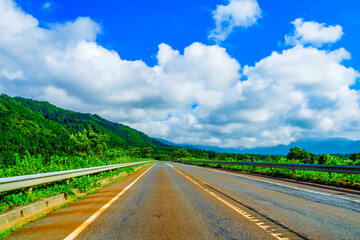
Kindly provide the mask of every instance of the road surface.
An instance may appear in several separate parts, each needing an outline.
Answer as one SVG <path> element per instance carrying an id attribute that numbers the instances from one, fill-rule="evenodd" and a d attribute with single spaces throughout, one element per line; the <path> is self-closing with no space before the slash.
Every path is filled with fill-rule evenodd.
<path id="1" fill-rule="evenodd" d="M 269 178 L 173 163 L 158 162 L 124 178 L 94 193 L 44 217 L 11 234 L 7 239 L 188 239 L 334 239 L 360 239 L 360 191 L 343 189 Z"/>

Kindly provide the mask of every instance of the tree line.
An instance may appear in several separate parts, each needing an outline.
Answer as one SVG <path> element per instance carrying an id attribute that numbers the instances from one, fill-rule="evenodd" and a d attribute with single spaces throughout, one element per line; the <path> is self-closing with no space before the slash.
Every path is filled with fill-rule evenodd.
<path id="1" fill-rule="evenodd" d="M 286 156 L 278 155 L 273 156 L 252 154 L 223 153 L 201 150 L 192 148 L 188 149 L 169 146 L 149 137 L 143 133 L 123 125 L 106 120 L 97 115 L 84 114 L 62 109 L 48 103 L 17 97 L 13 98 L 3 94 L 0 98 L 0 166 L 8 166 L 15 163 L 17 157 L 26 155 L 36 156 L 41 155 L 45 161 L 53 156 L 77 156 L 81 157 L 94 156 L 100 158 L 108 158 L 126 155 L 135 158 L 150 158 L 158 160 L 189 159 L 215 160 L 222 161 L 251 161 L 274 162 L 289 162 L 311 164 L 360 164 L 360 152 L 347 155 L 330 155 L 326 154 L 316 155 L 298 147 L 292 148 Z"/>

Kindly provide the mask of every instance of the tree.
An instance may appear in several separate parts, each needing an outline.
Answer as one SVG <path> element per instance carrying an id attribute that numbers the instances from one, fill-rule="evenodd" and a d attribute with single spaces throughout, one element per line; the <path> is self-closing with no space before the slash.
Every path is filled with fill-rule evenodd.
<path id="1" fill-rule="evenodd" d="M 108 134 L 104 134 L 96 133 L 94 132 L 90 125 L 89 125 L 87 133 L 89 134 L 87 135 L 90 142 L 90 147 L 93 152 L 97 155 L 99 155 L 102 157 L 103 157 L 103 153 L 107 150 L 107 142 L 108 142 L 110 138 Z"/>
<path id="2" fill-rule="evenodd" d="M 312 153 L 310 153 L 303 149 L 297 148 L 299 147 L 294 147 L 293 149 L 292 147 L 287 155 L 287 159 L 290 160 L 297 160 L 303 163 L 308 164 L 314 164 L 317 159 L 317 157 Z"/>
<path id="3" fill-rule="evenodd" d="M 173 155 L 172 155 L 174 159 L 186 158 L 190 156 L 190 155 L 186 149 L 182 148 L 176 148 L 173 153 Z"/>
<path id="4" fill-rule="evenodd" d="M 352 153 L 349 158 L 351 160 L 355 163 L 356 161 L 360 160 L 360 153 Z"/>
<path id="5" fill-rule="evenodd" d="M 95 133 L 91 127 L 92 126 L 88 126 L 88 130 L 85 129 L 75 134 L 71 134 L 70 137 L 70 151 L 74 154 L 82 156 L 83 155 L 87 155 L 92 154 L 99 155 L 102 157 L 107 148 L 107 143 L 110 137 L 106 134 Z"/>
<path id="6" fill-rule="evenodd" d="M 216 157 L 216 153 L 213 151 L 209 151 L 208 157 L 210 158 L 208 159 L 215 159 Z"/>
<path id="7" fill-rule="evenodd" d="M 331 159 L 331 156 L 328 154 L 323 153 L 323 155 L 322 153 L 318 159 L 318 164 L 325 164 L 327 162 Z"/>
<path id="8" fill-rule="evenodd" d="M 171 159 L 169 155 L 164 153 L 159 153 L 161 154 L 156 154 L 154 157 L 155 160 L 162 161 L 167 161 L 171 160 Z"/>
<path id="9" fill-rule="evenodd" d="M 152 155 L 154 151 L 151 147 L 146 147 L 142 149 L 142 153 L 141 157 L 144 158 L 152 158 Z"/>
<path id="10" fill-rule="evenodd" d="M 138 158 L 140 158 L 142 153 L 141 149 L 138 147 L 130 147 L 128 151 L 128 154 L 133 157 Z"/>

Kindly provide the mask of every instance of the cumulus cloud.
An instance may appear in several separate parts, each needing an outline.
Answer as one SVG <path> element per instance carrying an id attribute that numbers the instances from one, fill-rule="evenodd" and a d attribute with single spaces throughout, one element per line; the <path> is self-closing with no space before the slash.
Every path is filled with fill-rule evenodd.
<path id="1" fill-rule="evenodd" d="M 30 15 L 25 13 L 10 0 L 2 0 L 0 4 L 0 74 L 0 92 L 48 101 L 61 107 L 83 112 L 96 113 L 106 118 L 132 126 L 154 137 L 160 137 L 179 143 L 187 143 L 228 147 L 250 147 L 286 144 L 298 138 L 312 136 L 341 136 L 356 139 L 360 132 L 359 92 L 350 88 L 358 78 L 358 73 L 353 68 L 344 66 L 342 62 L 351 57 L 349 52 L 342 48 L 330 51 L 299 45 L 281 52 L 275 52 L 251 66 L 241 67 L 237 60 L 231 57 L 224 48 L 217 45 L 210 46 L 200 43 L 193 43 L 181 52 L 164 43 L 160 44 L 156 57 L 158 62 L 154 67 L 150 67 L 140 60 L 130 61 L 121 58 L 117 52 L 105 48 L 96 43 L 96 37 L 101 31 L 101 27 L 89 18 L 81 17 L 63 24 L 50 24 L 48 28 L 41 28 L 38 21 Z M 12 18 L 12 25 L 7 24 Z"/>
<path id="2" fill-rule="evenodd" d="M 352 68 L 347 68 L 340 63 L 344 60 L 350 58 L 350 54 L 342 48 L 331 52 L 310 47 L 297 46 L 280 53 L 274 52 L 251 67 L 245 66 L 244 70 L 247 80 L 238 84 L 239 89 L 244 97 L 243 101 L 252 102 L 245 107 L 251 107 L 251 111 L 257 111 L 256 116 L 262 116 L 258 130 L 263 134 L 257 142 L 265 140 L 264 145 L 272 141 L 267 139 L 270 134 L 276 142 L 289 142 L 292 138 L 321 135 L 325 136 L 341 134 L 347 134 L 354 138 L 350 131 L 352 123 L 360 116 L 359 101 L 359 93 L 349 88 L 358 77 L 358 73 Z"/>
<path id="3" fill-rule="evenodd" d="M 52 3 L 50 2 L 46 2 L 42 5 L 42 9 L 50 9 L 52 5 Z"/>
<path id="4" fill-rule="evenodd" d="M 306 21 L 304 22 L 302 18 L 299 18 L 292 22 L 293 26 L 294 24 L 295 29 L 293 33 L 285 36 L 285 40 L 286 44 L 291 45 L 303 44 L 301 45 L 310 44 L 319 47 L 327 43 L 333 43 L 337 41 L 342 38 L 343 32 L 341 25 L 331 26 L 327 26 L 323 23 L 319 23 L 312 21 Z"/>
<path id="5" fill-rule="evenodd" d="M 135 123 L 136 126 L 149 132 L 155 131 L 162 126 L 162 136 L 176 142 L 205 144 L 227 147 L 240 147 L 273 146 L 279 144 L 288 144 L 298 138 L 309 137 L 316 137 L 343 136 L 355 139 L 360 129 L 353 132 L 355 126 L 359 126 L 358 121 L 360 116 L 359 101 L 359 92 L 350 88 L 355 82 L 359 75 L 353 68 L 345 67 L 341 62 L 350 58 L 350 54 L 343 48 L 333 51 L 320 50 L 316 48 L 300 46 L 285 50 L 279 53 L 275 52 L 258 62 L 253 66 L 245 66 L 242 72 L 244 81 L 234 80 L 224 89 L 223 96 L 219 104 L 208 106 L 201 104 L 194 109 L 187 109 L 176 113 L 161 121 L 157 121 L 155 125 L 143 123 Z"/>
<path id="6" fill-rule="evenodd" d="M 222 41 L 226 39 L 228 35 L 232 32 L 235 27 L 248 27 L 256 23 L 261 16 L 261 10 L 256 0 L 230 0 L 229 5 L 217 5 L 217 9 L 213 11 L 213 17 L 215 21 L 216 28 L 211 31 L 209 38 L 215 39 L 217 41 Z"/>

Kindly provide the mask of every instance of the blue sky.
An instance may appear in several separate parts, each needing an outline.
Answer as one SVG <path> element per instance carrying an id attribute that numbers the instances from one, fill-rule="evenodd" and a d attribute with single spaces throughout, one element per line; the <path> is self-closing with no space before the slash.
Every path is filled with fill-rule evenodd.
<path id="1" fill-rule="evenodd" d="M 168 1 L 164 0 L 152 1 L 121 1 L 105 0 L 101 1 L 93 0 L 64 0 L 60 1 L 34 0 L 20 0 L 16 2 L 27 12 L 31 14 L 40 21 L 40 25 L 45 27 L 49 23 L 70 21 L 80 16 L 86 16 L 101 24 L 102 32 L 98 37 L 97 42 L 106 48 L 116 50 L 124 59 L 133 60 L 141 59 L 151 66 L 156 64 L 155 55 L 158 49 L 158 44 L 165 43 L 176 49 L 182 49 L 194 42 L 200 42 L 206 44 L 214 44 L 214 40 L 208 39 L 208 34 L 214 27 L 214 22 L 211 16 L 217 5 L 226 3 L 226 1 L 198 0 Z M 291 22 L 300 17 L 308 21 L 314 21 L 331 25 L 342 25 L 345 34 L 339 42 L 332 44 L 331 48 L 345 47 L 351 54 L 353 58 L 346 63 L 360 70 L 360 49 L 357 45 L 360 39 L 360 2 L 353 0 L 344 0 L 340 2 L 336 0 L 305 0 L 301 1 L 293 0 L 275 0 L 273 1 L 258 1 L 262 11 L 262 18 L 258 20 L 257 24 L 251 28 L 237 29 L 220 45 L 225 47 L 230 55 L 234 57 L 242 64 L 252 64 L 268 55 L 273 51 L 278 51 L 284 48 L 284 37 L 292 28 Z M 49 9 L 42 7 L 49 2 Z"/>
<path id="2" fill-rule="evenodd" d="M 287 144 L 299 138 L 318 137 L 345 137 L 357 140 L 360 129 L 359 91 L 360 51 L 360 3 L 355 0 L 335 1 L 306 0 L 302 1 L 288 0 L 263 1 L 257 0 L 207 1 L 203 0 L 165 1 L 91 1 L 5 0 L 0 9 L 4 15 L 12 17 L 0 19 L 0 32 L 7 33 L 0 44 L 1 58 L 0 92 L 49 101 L 59 106 L 79 111 L 97 113 L 111 120 L 122 122 L 143 131 L 151 136 L 164 138 L 176 142 L 239 148 Z"/>

